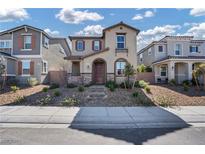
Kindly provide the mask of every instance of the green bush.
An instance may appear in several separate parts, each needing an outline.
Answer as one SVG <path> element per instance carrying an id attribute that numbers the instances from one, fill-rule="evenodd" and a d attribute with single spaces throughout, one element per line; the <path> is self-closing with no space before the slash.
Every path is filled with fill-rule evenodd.
<path id="1" fill-rule="evenodd" d="M 108 89 L 109 88 L 112 86 L 115 88 L 119 87 L 118 86 L 115 81 L 109 80 L 111 81 L 107 81 L 105 85 Z"/>
<path id="2" fill-rule="evenodd" d="M 54 89 L 59 88 L 59 84 L 57 83 L 52 83 L 49 88 L 50 89 Z"/>
<path id="3" fill-rule="evenodd" d="M 137 72 L 141 72 L 139 73 L 144 72 L 145 72 L 145 68 L 146 68 L 144 64 L 142 64 L 137 67 Z"/>
<path id="4" fill-rule="evenodd" d="M 37 101 L 39 103 L 41 104 L 39 105 L 48 105 L 52 98 L 49 94 L 47 96 Z"/>
<path id="5" fill-rule="evenodd" d="M 183 90 L 185 91 L 189 91 L 189 84 L 188 86 L 185 82 L 183 85 Z"/>
<path id="6" fill-rule="evenodd" d="M 150 66 L 146 66 L 145 71 L 148 72 L 152 72 L 152 68 Z"/>
<path id="7" fill-rule="evenodd" d="M 133 93 L 132 96 L 134 97 L 138 97 L 139 93 L 137 91 Z"/>
<path id="8" fill-rule="evenodd" d="M 147 93 L 151 93 L 151 90 L 149 86 L 147 86 L 144 88 Z"/>
<path id="9" fill-rule="evenodd" d="M 44 92 L 48 92 L 48 87 L 45 87 L 41 90 Z"/>
<path id="10" fill-rule="evenodd" d="M 72 83 L 68 83 L 67 86 L 67 88 L 74 88 L 78 86 Z"/>
<path id="11" fill-rule="evenodd" d="M 84 86 L 80 85 L 79 87 L 78 85 L 78 90 L 79 92 L 83 92 L 85 90 Z"/>
<path id="12" fill-rule="evenodd" d="M 12 86 L 10 87 L 11 89 L 14 93 L 21 88 L 18 87 L 16 86 Z"/>
<path id="13" fill-rule="evenodd" d="M 24 96 L 18 96 L 15 101 L 15 103 L 19 103 L 17 104 L 22 103 L 26 100 L 26 97 Z"/>
<path id="14" fill-rule="evenodd" d="M 127 79 L 126 81 L 121 83 L 119 86 L 120 88 L 124 89 L 126 85 L 126 88 L 131 89 L 133 84 L 134 83 L 130 82 L 128 83 Z"/>
<path id="15" fill-rule="evenodd" d="M 185 80 L 181 83 L 184 85 L 190 86 L 191 84 L 192 83 L 188 80 Z"/>
<path id="16" fill-rule="evenodd" d="M 37 85 L 38 84 L 38 80 L 36 79 L 37 78 L 31 77 L 27 79 L 28 85 L 32 87 Z"/>
<path id="17" fill-rule="evenodd" d="M 60 91 L 59 90 L 55 90 L 53 94 L 54 94 L 55 97 L 57 97 L 61 95 Z"/>
<path id="18" fill-rule="evenodd" d="M 140 88 L 144 88 L 149 85 L 148 84 L 148 83 L 143 80 L 139 80 L 138 83 L 138 84 Z"/>
<path id="19" fill-rule="evenodd" d="M 113 84 L 112 83 L 109 87 L 110 91 L 113 92 L 115 91 L 115 88 Z"/>
<path id="20" fill-rule="evenodd" d="M 171 79 L 169 82 L 169 85 L 174 86 L 178 85 L 177 84 L 175 79 Z"/>
<path id="21" fill-rule="evenodd" d="M 71 97 L 66 97 L 66 99 L 65 97 L 61 103 L 63 106 L 72 106 L 80 104 L 78 103 L 80 102 L 76 99 Z"/>

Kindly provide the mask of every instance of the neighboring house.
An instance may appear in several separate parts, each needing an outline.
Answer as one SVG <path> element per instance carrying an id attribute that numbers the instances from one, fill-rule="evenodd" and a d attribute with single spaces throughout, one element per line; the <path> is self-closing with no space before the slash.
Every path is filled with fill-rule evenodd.
<path id="1" fill-rule="evenodd" d="M 162 83 L 170 81 L 171 79 L 175 79 L 177 83 L 181 83 L 185 80 L 192 80 L 192 72 L 195 67 L 200 63 L 205 63 L 205 40 L 195 40 L 194 41 L 193 36 L 167 36 L 158 41 L 155 41 L 150 44 L 149 45 L 138 52 L 138 65 L 143 64 L 147 66 L 152 66 L 153 69 L 155 73 L 155 82 L 158 83 Z"/>
<path id="2" fill-rule="evenodd" d="M 108 27 L 103 30 L 102 36 L 69 36 L 72 46 L 71 52 L 71 56 L 67 57 L 69 64 L 69 72 L 68 82 L 73 83 L 73 82 L 78 83 L 84 83 L 86 84 L 91 83 L 98 84 L 102 84 L 109 80 L 114 80 L 117 82 L 122 82 L 124 79 L 124 71 L 126 63 L 128 62 L 136 68 L 137 62 L 137 49 L 136 38 L 139 32 L 139 30 L 133 27 L 122 22 L 119 23 Z"/>
<path id="3" fill-rule="evenodd" d="M 16 27 L 12 29 L 4 31 L 0 33 L 0 54 L 2 63 L 4 63 L 6 67 L 6 74 L 7 78 L 15 77 L 17 79 L 22 83 L 26 83 L 29 77 L 35 77 L 41 83 L 45 83 L 49 82 L 48 73 L 51 71 L 59 71 L 67 69 L 68 65 L 67 61 L 63 59 L 69 55 L 70 55 L 70 50 L 66 38 L 54 38 L 50 36 L 42 30 L 28 25 L 21 25 L 23 26 Z"/>

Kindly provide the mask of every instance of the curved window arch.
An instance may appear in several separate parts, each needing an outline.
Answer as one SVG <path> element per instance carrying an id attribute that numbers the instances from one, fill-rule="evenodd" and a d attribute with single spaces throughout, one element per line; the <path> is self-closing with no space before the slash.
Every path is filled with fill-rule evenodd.
<path id="1" fill-rule="evenodd" d="M 127 63 L 128 62 L 124 59 L 118 59 L 115 63 L 115 74 L 118 76 L 124 76 L 124 72 L 125 66 Z"/>

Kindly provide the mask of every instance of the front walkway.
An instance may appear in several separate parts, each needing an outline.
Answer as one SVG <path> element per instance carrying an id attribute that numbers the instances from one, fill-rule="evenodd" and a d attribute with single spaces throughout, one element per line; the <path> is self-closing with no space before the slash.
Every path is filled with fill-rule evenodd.
<path id="1" fill-rule="evenodd" d="M 177 127 L 202 126 L 204 126 L 205 122 L 205 106 L 196 106 L 178 107 L 172 108 L 150 107 L 69 107 L 42 107 L 20 106 L 0 106 L 0 127 L 5 127 L 12 126 L 19 127 L 33 125 L 37 127 L 64 127 L 97 128 L 140 128 Z"/>

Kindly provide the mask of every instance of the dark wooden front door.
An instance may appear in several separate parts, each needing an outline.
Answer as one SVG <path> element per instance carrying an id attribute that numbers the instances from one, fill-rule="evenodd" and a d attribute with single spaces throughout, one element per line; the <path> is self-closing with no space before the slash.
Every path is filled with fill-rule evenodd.
<path id="1" fill-rule="evenodd" d="M 93 77 L 94 83 L 98 84 L 102 84 L 105 83 L 105 70 L 106 72 L 105 67 L 105 62 L 103 61 L 96 61 L 95 63 L 94 61 L 93 68 Z"/>

